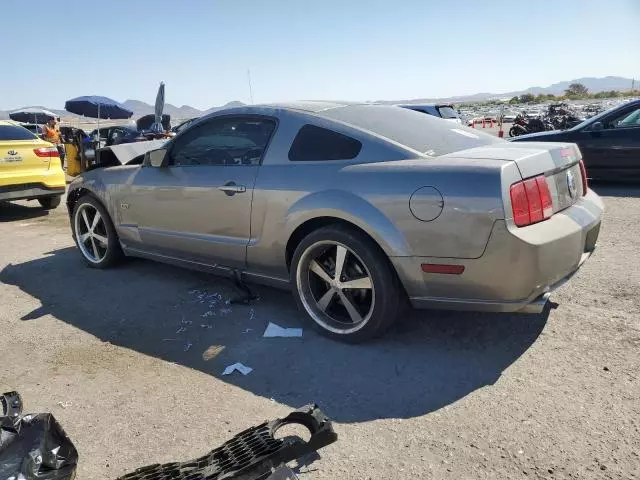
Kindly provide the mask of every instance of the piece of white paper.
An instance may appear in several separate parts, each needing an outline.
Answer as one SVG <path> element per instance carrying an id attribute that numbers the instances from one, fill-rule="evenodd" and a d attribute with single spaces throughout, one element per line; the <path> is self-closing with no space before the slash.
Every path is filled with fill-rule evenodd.
<path id="1" fill-rule="evenodd" d="M 285 328 L 271 322 L 270 321 L 263 335 L 264 338 L 281 337 L 303 337 L 303 332 L 302 328 Z"/>
<path id="2" fill-rule="evenodd" d="M 224 369 L 223 375 L 229 375 L 236 371 L 240 372 L 242 375 L 246 375 L 250 373 L 253 369 L 244 365 L 241 363 L 236 363 L 234 364 L 229 366 Z"/>

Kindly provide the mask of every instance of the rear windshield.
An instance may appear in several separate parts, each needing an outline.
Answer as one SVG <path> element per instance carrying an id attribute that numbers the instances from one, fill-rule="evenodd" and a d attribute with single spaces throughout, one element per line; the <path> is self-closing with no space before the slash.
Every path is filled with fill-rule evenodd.
<path id="1" fill-rule="evenodd" d="M 458 118 L 458 115 L 456 111 L 450 106 L 440 106 L 438 107 L 437 107 L 441 117 L 445 119 L 453 119 Z"/>
<path id="2" fill-rule="evenodd" d="M 8 125 L 0 125 L 0 141 L 15 140 L 31 140 L 37 138 L 34 134 L 25 128 L 20 126 Z"/>
<path id="3" fill-rule="evenodd" d="M 375 105 L 356 105 L 322 111 L 323 116 L 341 121 L 372 132 L 430 156 L 437 156 L 467 149 L 506 141 L 479 131 L 449 122 L 445 122 L 441 119 L 408 109 L 393 106 Z"/>

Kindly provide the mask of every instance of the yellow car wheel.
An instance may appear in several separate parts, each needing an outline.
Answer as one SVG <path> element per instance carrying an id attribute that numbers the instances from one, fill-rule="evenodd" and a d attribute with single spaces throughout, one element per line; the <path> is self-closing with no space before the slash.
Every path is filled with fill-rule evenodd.
<path id="1" fill-rule="evenodd" d="M 38 201 L 44 210 L 51 210 L 56 208 L 60 205 L 61 201 L 61 196 L 51 196 L 47 197 L 42 197 L 38 198 Z"/>

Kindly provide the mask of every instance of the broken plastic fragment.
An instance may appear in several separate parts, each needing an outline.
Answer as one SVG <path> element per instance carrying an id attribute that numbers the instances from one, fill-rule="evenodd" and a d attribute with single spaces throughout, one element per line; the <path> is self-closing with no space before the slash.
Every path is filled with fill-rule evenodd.
<path id="1" fill-rule="evenodd" d="M 270 321 L 263 335 L 264 338 L 281 337 L 303 337 L 303 332 L 302 328 L 285 328 L 271 322 Z"/>
<path id="2" fill-rule="evenodd" d="M 203 360 L 207 361 L 212 359 L 219 355 L 225 348 L 225 346 L 219 345 L 212 345 L 202 354 Z"/>
<path id="3" fill-rule="evenodd" d="M 224 372 L 223 370 L 223 375 L 229 375 L 233 373 L 235 370 L 243 374 L 241 375 L 246 375 L 250 373 L 253 369 L 244 365 L 241 363 L 236 363 L 234 364 L 229 366 L 225 368 Z"/>

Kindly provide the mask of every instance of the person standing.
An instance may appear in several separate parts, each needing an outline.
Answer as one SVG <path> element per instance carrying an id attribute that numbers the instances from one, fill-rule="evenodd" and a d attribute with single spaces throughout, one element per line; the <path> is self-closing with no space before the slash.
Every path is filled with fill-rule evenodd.
<path id="1" fill-rule="evenodd" d="M 54 144 L 57 148 L 60 154 L 61 162 L 63 169 L 64 167 L 64 159 L 65 155 L 64 146 L 62 145 L 60 131 L 58 124 L 55 118 L 51 118 L 43 127 L 43 136 L 42 134 L 44 140 Z"/>

